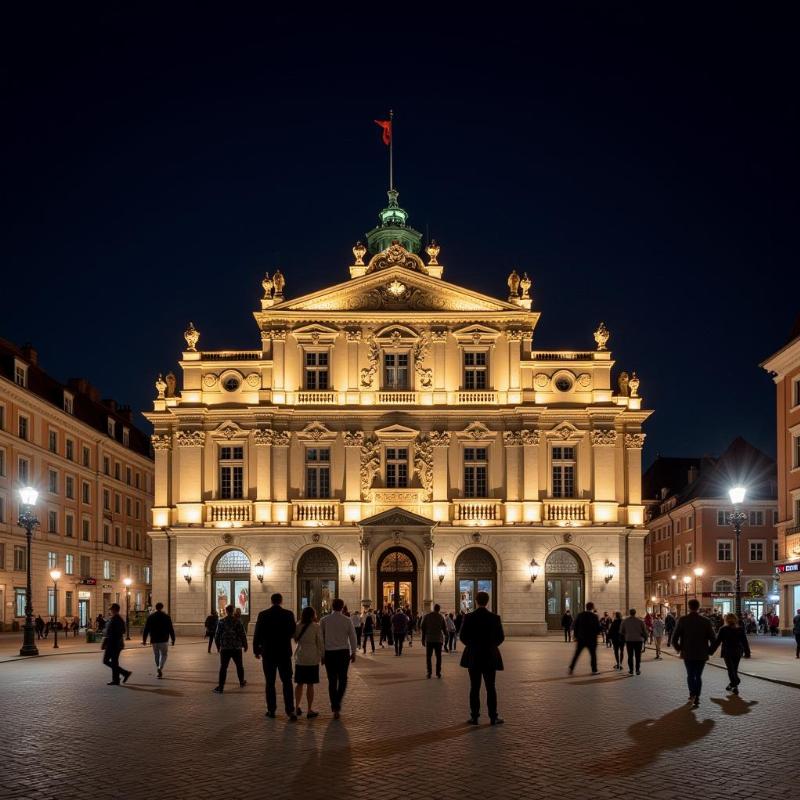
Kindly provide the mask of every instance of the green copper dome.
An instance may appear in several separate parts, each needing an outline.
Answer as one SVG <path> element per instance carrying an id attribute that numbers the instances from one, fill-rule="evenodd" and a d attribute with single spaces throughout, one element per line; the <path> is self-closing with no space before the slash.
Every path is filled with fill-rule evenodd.
<path id="1" fill-rule="evenodd" d="M 380 224 L 366 234 L 370 254 L 374 255 L 388 248 L 396 240 L 411 253 L 419 253 L 421 249 L 422 234 L 407 224 L 408 213 L 397 204 L 398 192 L 391 188 L 388 192 L 389 203 L 379 214 Z"/>

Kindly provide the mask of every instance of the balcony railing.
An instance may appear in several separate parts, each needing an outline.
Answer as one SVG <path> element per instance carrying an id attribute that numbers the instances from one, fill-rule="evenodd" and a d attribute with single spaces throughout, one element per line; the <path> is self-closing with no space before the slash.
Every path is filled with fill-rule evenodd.
<path id="1" fill-rule="evenodd" d="M 394 391 L 382 391 L 378 392 L 377 403 L 383 405 L 415 405 L 418 401 L 416 391 L 404 391 L 396 390 Z"/>
<path id="2" fill-rule="evenodd" d="M 220 501 L 210 501 L 206 503 L 207 513 L 207 521 L 213 523 L 242 523 L 251 522 L 253 518 L 251 501 L 242 500 L 240 501 L 234 500 L 222 500 Z"/>
<path id="3" fill-rule="evenodd" d="M 202 351 L 201 355 L 204 360 L 213 361 L 235 360 L 236 361 L 253 361 L 261 359 L 261 351 Z"/>
<path id="4" fill-rule="evenodd" d="M 293 501 L 293 521 L 301 523 L 310 523 L 327 524 L 338 523 L 339 519 L 339 511 L 340 505 L 338 500 L 310 499 L 311 500 Z"/>
<path id="5" fill-rule="evenodd" d="M 543 516 L 543 520 L 547 522 L 572 523 L 590 522 L 589 502 L 577 499 L 549 499 L 544 502 Z"/>
<path id="6" fill-rule="evenodd" d="M 337 393 L 333 391 L 300 391 L 297 395 L 297 403 L 305 405 L 333 405 L 337 403 Z"/>
<path id="7" fill-rule="evenodd" d="M 470 404 L 495 404 L 497 401 L 497 392 L 490 390 L 465 390 L 457 392 L 457 403 L 461 405 Z"/>
<path id="8" fill-rule="evenodd" d="M 491 500 L 463 500 L 454 503 L 454 520 L 457 522 L 494 522 L 502 520 L 502 509 L 500 504 Z"/>
<path id="9" fill-rule="evenodd" d="M 558 352 L 534 351 L 531 355 L 533 361 L 565 361 L 588 360 L 593 360 L 594 356 L 594 352 L 580 352 L 566 351 Z"/>

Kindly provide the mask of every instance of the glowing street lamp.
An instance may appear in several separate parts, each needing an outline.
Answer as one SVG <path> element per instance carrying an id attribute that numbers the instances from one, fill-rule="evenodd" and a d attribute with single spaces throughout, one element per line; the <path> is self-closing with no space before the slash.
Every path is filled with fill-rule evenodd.
<path id="1" fill-rule="evenodd" d="M 685 614 L 688 610 L 688 588 L 692 580 L 692 579 L 689 575 L 685 575 L 682 579 L 684 586 L 685 603 L 684 610 Z"/>
<path id="2" fill-rule="evenodd" d="M 694 586 L 695 590 L 694 594 L 696 598 L 698 594 L 697 589 L 697 582 L 703 575 L 705 571 L 703 567 L 699 566 L 693 569 L 695 580 Z M 700 593 L 702 596 L 702 588 Z"/>
<path id="3" fill-rule="evenodd" d="M 130 577 L 126 577 L 123 581 L 126 588 L 126 640 L 130 640 L 130 623 L 129 619 L 130 603 L 130 587 L 132 583 L 132 579 Z"/>
<path id="4" fill-rule="evenodd" d="M 735 613 L 741 622 L 742 617 L 741 596 L 740 542 L 741 530 L 743 524 L 746 519 L 746 513 L 739 508 L 744 501 L 746 494 L 746 488 L 739 486 L 729 489 L 729 496 L 734 509 L 728 516 L 728 523 L 733 526 L 736 538 L 735 561 Z"/>
<path id="5" fill-rule="evenodd" d="M 532 583 L 535 582 L 541 571 L 541 567 L 535 559 L 532 559 L 529 566 L 530 578 Z"/>
<path id="6" fill-rule="evenodd" d="M 58 582 L 62 575 L 61 571 L 57 569 L 50 570 L 50 576 L 54 583 L 54 615 L 55 619 L 54 636 L 54 649 L 58 649 L 58 621 L 59 617 L 58 606 Z"/>
<path id="7" fill-rule="evenodd" d="M 446 571 L 446 565 L 444 561 L 440 558 L 436 568 L 437 574 L 440 584 L 443 583 L 445 577 Z"/>
<path id="8" fill-rule="evenodd" d="M 257 580 L 261 583 L 263 583 L 265 575 L 265 565 L 262 559 L 258 559 L 260 560 L 254 565 L 254 569 Z"/>
<path id="9" fill-rule="evenodd" d="M 40 654 L 35 643 L 34 632 L 32 597 L 31 567 L 32 531 L 39 524 L 35 512 L 35 507 L 38 496 L 37 490 L 31 487 L 24 487 L 19 490 L 20 502 L 20 509 L 18 524 L 25 529 L 27 542 L 26 572 L 27 576 L 26 590 L 25 621 L 23 631 L 23 644 L 20 650 L 20 656 L 30 656 Z"/>
<path id="10" fill-rule="evenodd" d="M 616 569 L 614 563 L 606 559 L 603 570 L 605 583 L 608 584 L 614 577 Z"/>
<path id="11" fill-rule="evenodd" d="M 350 578 L 351 582 L 355 583 L 356 578 L 358 570 L 358 566 L 352 557 L 347 566 L 347 571 Z"/>

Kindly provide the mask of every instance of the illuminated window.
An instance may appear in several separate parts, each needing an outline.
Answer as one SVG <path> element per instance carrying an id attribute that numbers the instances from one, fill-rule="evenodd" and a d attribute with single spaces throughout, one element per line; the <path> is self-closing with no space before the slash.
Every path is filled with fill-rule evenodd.
<path id="1" fill-rule="evenodd" d="M 219 449 L 219 465 L 220 499 L 243 499 L 243 446 L 226 446 Z"/>
<path id="2" fill-rule="evenodd" d="M 487 497 L 487 447 L 466 447 L 464 451 L 464 498 L 482 498 Z"/>
<path id="3" fill-rule="evenodd" d="M 386 449 L 386 486 L 389 488 L 406 488 L 408 485 L 408 448 L 399 448 L 391 447 Z"/>
<path id="4" fill-rule="evenodd" d="M 406 353 L 384 353 L 384 375 L 383 388 L 388 389 L 408 390 L 409 386 L 409 355 Z"/>
<path id="5" fill-rule="evenodd" d="M 306 448 L 306 497 L 311 498 L 330 498 L 330 448 Z"/>
<path id="6" fill-rule="evenodd" d="M 731 540 L 717 540 L 717 561 L 724 562 L 729 562 L 733 560 L 733 544 Z"/>
<path id="7" fill-rule="evenodd" d="M 553 498 L 570 498 L 575 496 L 575 471 L 576 463 L 574 447 L 566 447 L 558 446 L 552 448 L 552 466 Z"/>
<path id="8" fill-rule="evenodd" d="M 485 351 L 475 352 L 466 351 L 463 355 L 464 383 L 464 389 L 469 390 L 483 390 L 487 388 L 487 354 Z"/>
<path id="9" fill-rule="evenodd" d="M 329 356 L 328 352 L 311 352 L 305 351 L 305 381 L 304 388 L 307 390 L 328 390 L 329 386 Z"/>

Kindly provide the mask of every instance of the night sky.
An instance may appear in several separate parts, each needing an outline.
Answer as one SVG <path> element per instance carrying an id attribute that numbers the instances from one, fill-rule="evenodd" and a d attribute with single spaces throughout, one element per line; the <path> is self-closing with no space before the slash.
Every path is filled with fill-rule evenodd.
<path id="1" fill-rule="evenodd" d="M 774 454 L 774 384 L 757 364 L 785 343 L 800 308 L 797 245 L 799 167 L 798 18 L 791 4 L 663 4 L 656 10 L 603 2 L 585 6 L 558 2 L 519 15 L 503 9 L 473 15 L 462 6 L 391 4 L 348 15 L 343 4 L 330 4 L 330 15 L 272 13 L 242 4 L 34 4 L 5 4 L 0 21 L 2 79 L 2 337 L 38 347 L 42 366 L 60 379 L 84 374 L 107 395 L 140 409 L 151 408 L 156 373 L 175 369 L 188 319 L 202 331 L 201 349 L 258 348 L 260 341 L 251 313 L 259 305 L 261 276 L 278 265 L 286 276 L 288 298 L 347 279 L 353 243 L 373 226 L 386 199 L 386 153 L 374 120 L 395 109 L 395 179 L 412 225 L 440 241 L 445 279 L 502 298 L 511 267 L 530 273 L 535 308 L 543 313 L 533 342 L 536 348 L 592 349 L 596 323 L 606 321 L 618 368 L 638 371 L 646 406 L 654 409 L 645 456 L 718 454 L 737 433 Z"/>

